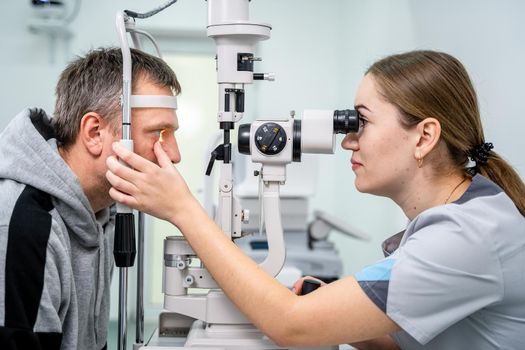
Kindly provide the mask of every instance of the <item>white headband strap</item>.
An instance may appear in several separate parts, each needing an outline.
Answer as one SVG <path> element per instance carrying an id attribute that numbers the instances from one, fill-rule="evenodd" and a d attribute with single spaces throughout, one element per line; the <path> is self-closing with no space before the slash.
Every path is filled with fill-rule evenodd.
<path id="1" fill-rule="evenodd" d="M 175 96 L 155 95 L 131 95 L 130 102 L 130 108 L 168 108 L 177 109 L 177 99 Z"/>

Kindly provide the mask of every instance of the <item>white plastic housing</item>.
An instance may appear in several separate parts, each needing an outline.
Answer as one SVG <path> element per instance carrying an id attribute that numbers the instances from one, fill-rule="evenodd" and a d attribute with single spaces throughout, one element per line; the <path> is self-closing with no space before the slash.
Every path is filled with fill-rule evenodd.
<path id="1" fill-rule="evenodd" d="M 302 153 L 330 154 L 334 153 L 336 136 L 333 131 L 333 118 L 334 110 L 305 110 L 302 118 L 301 127 L 301 149 Z"/>
<path id="2" fill-rule="evenodd" d="M 237 67 L 238 53 L 254 53 L 257 42 L 268 39 L 270 35 L 271 26 L 263 24 L 245 23 L 239 23 L 235 24 L 228 24 L 208 26 L 207 35 L 215 40 L 217 48 L 217 83 L 253 83 L 253 71 L 238 71 Z"/>
<path id="3" fill-rule="evenodd" d="M 208 0 L 208 25 L 212 25 L 224 23 L 230 23 L 240 21 L 247 21 L 249 17 L 249 0 Z"/>
<path id="4" fill-rule="evenodd" d="M 250 133 L 251 135 L 255 135 L 256 130 L 262 125 L 269 122 L 273 122 L 279 124 L 285 132 L 287 138 L 285 147 L 279 154 L 271 155 L 263 154 L 257 147 L 255 143 L 255 137 L 250 137 L 250 149 L 252 161 L 256 163 L 261 163 L 265 165 L 284 165 L 292 162 L 293 140 L 293 125 L 294 121 L 293 119 L 271 118 L 265 118 L 263 119 L 258 119 L 251 124 Z"/>
<path id="5" fill-rule="evenodd" d="M 208 0 L 208 17 L 207 36 L 215 40 L 217 48 L 217 73 L 218 83 L 244 84 L 253 82 L 253 72 L 249 71 L 237 71 L 237 53 L 254 53 L 255 46 L 259 41 L 268 39 L 270 35 L 271 26 L 268 24 L 249 22 L 249 0 Z"/>

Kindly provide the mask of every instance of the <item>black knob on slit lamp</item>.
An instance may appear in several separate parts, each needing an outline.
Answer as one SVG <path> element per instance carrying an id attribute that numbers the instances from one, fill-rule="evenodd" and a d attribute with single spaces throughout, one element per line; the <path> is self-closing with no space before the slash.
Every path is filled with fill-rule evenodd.
<path id="1" fill-rule="evenodd" d="M 133 213 L 117 213 L 116 216 L 115 228 L 114 247 L 113 251 L 116 267 L 129 267 L 133 266 L 136 253 L 135 238 L 135 229 Z"/>
<path id="2" fill-rule="evenodd" d="M 305 295 L 310 293 L 317 289 L 321 286 L 321 282 L 316 280 L 310 279 L 305 279 L 303 282 L 303 283 L 300 295 Z"/>

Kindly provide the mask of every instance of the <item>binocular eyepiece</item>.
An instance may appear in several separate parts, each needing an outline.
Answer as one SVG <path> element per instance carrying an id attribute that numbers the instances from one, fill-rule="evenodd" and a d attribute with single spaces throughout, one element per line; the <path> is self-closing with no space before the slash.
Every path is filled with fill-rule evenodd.
<path id="1" fill-rule="evenodd" d="M 345 109 L 347 110 L 335 110 L 333 116 L 334 134 L 346 134 L 352 132 L 359 132 L 359 115 L 356 110 Z"/>

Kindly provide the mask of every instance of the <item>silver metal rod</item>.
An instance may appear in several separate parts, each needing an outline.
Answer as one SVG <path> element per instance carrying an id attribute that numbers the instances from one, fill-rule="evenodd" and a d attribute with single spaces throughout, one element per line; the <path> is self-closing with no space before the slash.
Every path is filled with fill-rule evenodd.
<path id="1" fill-rule="evenodd" d="M 118 327 L 119 331 L 118 336 L 118 350 L 126 350 L 127 330 L 127 282 L 128 274 L 127 276 L 128 268 L 126 267 L 121 267 L 119 273 L 119 310 Z"/>
<path id="2" fill-rule="evenodd" d="M 131 139 L 131 109 L 130 105 L 131 89 L 131 81 L 123 81 L 123 93 L 122 97 L 123 99 L 122 103 L 123 107 L 122 132 L 122 139 L 128 140 Z"/>
<path id="3" fill-rule="evenodd" d="M 143 291 L 144 281 L 144 241 L 145 219 L 145 215 L 143 212 L 139 212 L 138 225 L 138 229 L 137 268 L 137 284 L 136 307 L 136 343 L 141 345 L 144 341 L 144 295 Z"/>

